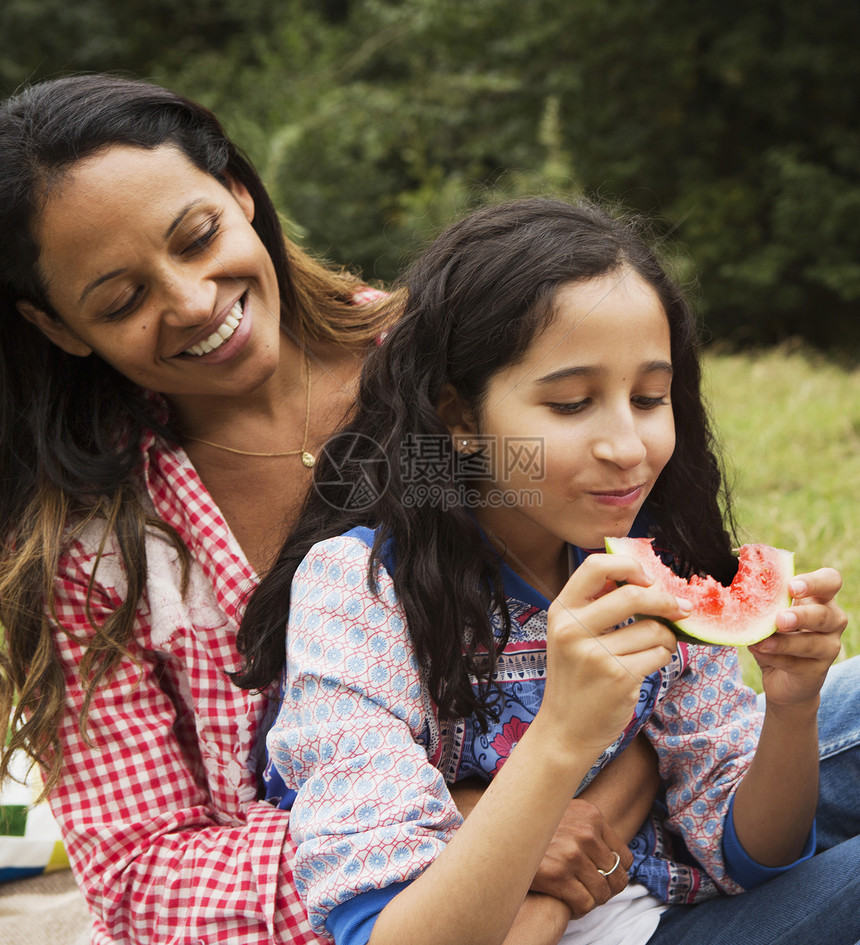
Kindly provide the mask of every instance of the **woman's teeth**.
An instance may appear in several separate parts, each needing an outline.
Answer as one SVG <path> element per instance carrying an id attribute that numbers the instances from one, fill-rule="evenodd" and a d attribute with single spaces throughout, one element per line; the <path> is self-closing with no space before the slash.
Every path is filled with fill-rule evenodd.
<path id="1" fill-rule="evenodd" d="M 200 356 L 209 353 L 218 348 L 231 337 L 242 320 L 243 314 L 242 300 L 240 298 L 234 305 L 227 317 L 218 329 L 201 342 L 187 349 L 182 353 Z"/>

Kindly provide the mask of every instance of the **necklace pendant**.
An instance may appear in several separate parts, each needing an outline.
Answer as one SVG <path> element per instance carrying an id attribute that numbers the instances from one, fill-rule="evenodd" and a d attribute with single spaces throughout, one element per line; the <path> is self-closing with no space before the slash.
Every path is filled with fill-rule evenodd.
<path id="1" fill-rule="evenodd" d="M 315 465 L 315 456 L 306 450 L 302 452 L 301 459 L 302 462 L 305 467 L 310 468 Z"/>

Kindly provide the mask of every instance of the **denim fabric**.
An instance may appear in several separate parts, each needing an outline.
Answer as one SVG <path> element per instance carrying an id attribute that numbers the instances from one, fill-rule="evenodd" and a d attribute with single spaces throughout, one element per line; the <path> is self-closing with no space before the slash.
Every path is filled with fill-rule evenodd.
<path id="1" fill-rule="evenodd" d="M 860 837 L 855 837 L 814 857 L 777 878 L 737 896 L 722 897 L 692 906 L 670 906 L 661 918 L 659 927 L 649 940 L 648 945 L 797 945 L 860 945 Z"/>
<path id="2" fill-rule="evenodd" d="M 737 896 L 723 897 L 693 906 L 671 906 L 647 945 L 737 945 L 740 941 L 746 945 L 860 945 L 860 796 L 860 656 L 833 666 L 823 687 L 819 721 L 821 767 L 817 819 L 818 855 L 777 878 Z"/>
<path id="3" fill-rule="evenodd" d="M 817 850 L 825 850 L 851 837 L 860 836 L 860 657 L 855 657 L 832 666 L 822 691 L 822 700 L 819 715 L 820 754 L 821 758 L 819 800 L 816 817 L 817 827 Z"/>
<path id="4" fill-rule="evenodd" d="M 818 806 L 816 811 L 817 851 L 823 851 L 860 834 L 860 798 L 857 791 L 860 786 L 860 656 L 838 663 L 831 667 L 821 693 L 821 705 L 819 711 L 820 777 Z M 759 703 L 762 708 L 765 702 L 764 695 L 759 695 Z"/>

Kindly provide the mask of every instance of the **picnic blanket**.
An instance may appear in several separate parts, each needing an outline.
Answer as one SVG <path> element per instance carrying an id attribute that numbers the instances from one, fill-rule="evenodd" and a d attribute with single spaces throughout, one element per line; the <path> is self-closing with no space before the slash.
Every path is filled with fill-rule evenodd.
<path id="1" fill-rule="evenodd" d="M 83 897 L 77 889 L 72 872 L 67 869 L 55 872 L 45 873 L 38 876 L 0 884 L 0 942 L 7 945 L 89 945 L 91 922 Z"/>
<path id="2" fill-rule="evenodd" d="M 85 945 L 89 942 L 91 923 L 83 897 L 77 889 L 61 839 L 59 829 L 46 803 L 34 803 L 42 787 L 36 769 L 28 770 L 28 760 L 21 754 L 12 758 L 12 776 L 0 789 L 0 942 L 4 945 Z"/>
<path id="3" fill-rule="evenodd" d="M 0 789 L 0 884 L 69 868 L 69 862 L 62 843 L 59 829 L 46 803 L 34 803 L 41 790 L 41 782 L 36 768 L 30 767 L 28 758 L 20 751 L 12 756 L 11 776 Z"/>

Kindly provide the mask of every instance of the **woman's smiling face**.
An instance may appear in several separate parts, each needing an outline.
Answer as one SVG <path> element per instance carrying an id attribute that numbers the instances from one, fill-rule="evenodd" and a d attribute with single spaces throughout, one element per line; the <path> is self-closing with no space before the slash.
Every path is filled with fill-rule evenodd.
<path id="1" fill-rule="evenodd" d="M 555 314 L 548 327 L 535 338 L 523 359 L 493 376 L 477 418 L 475 432 L 495 439 L 497 456 L 513 458 L 508 446 L 524 440 L 543 443 L 541 468 L 520 469 L 511 461 L 507 473 L 484 486 L 523 499 L 514 508 L 485 506 L 476 512 L 484 530 L 507 547 L 511 565 L 518 570 L 517 559 L 528 570 L 528 561 L 558 554 L 565 541 L 585 548 L 602 547 L 604 535 L 625 535 L 675 448 L 675 430 L 670 396 L 672 375 L 669 323 L 655 291 L 632 270 L 623 268 L 600 277 L 560 287 L 554 299 Z"/>
<path id="2" fill-rule="evenodd" d="M 239 395 L 252 392 L 273 374 L 279 358 L 280 306 L 277 279 L 271 259 L 251 224 L 255 206 L 245 187 L 231 179 L 226 185 L 194 166 L 180 150 L 170 145 L 151 149 L 114 145 L 80 161 L 48 184 L 32 231 L 40 250 L 39 265 L 50 304 L 60 318 L 59 322 L 25 302 L 19 303 L 19 310 L 65 351 L 82 356 L 94 351 L 133 382 L 177 400 L 185 396 Z"/>

